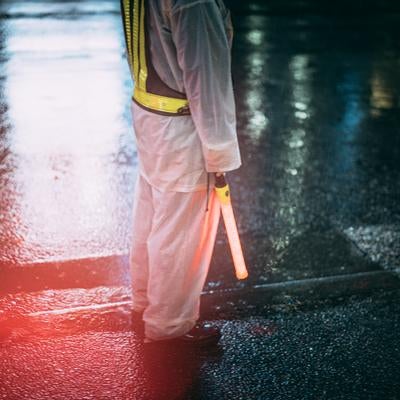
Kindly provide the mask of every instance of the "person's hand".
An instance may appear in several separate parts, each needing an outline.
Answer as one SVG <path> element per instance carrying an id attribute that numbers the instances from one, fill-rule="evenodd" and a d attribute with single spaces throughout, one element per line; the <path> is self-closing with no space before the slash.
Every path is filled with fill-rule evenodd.
<path id="1" fill-rule="evenodd" d="M 224 172 L 216 172 L 215 175 L 215 186 L 220 188 L 225 186 L 227 185 L 226 178 L 226 173 Z"/>

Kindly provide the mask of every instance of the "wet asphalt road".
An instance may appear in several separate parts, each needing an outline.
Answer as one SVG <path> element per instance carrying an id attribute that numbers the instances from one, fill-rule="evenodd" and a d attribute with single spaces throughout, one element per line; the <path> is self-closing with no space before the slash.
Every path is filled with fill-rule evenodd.
<path id="1" fill-rule="evenodd" d="M 235 208 L 251 274 L 247 285 L 394 268 L 399 268 L 400 242 L 399 218 L 400 144 L 399 7 L 392 2 L 367 2 L 361 14 L 355 2 L 350 7 L 339 1 L 336 6 L 310 0 L 305 2 L 227 2 L 232 9 L 235 28 L 233 65 L 238 115 L 238 129 L 243 159 L 242 169 L 230 175 Z M 100 268 L 97 281 L 92 284 L 130 284 L 126 256 L 129 247 L 132 198 L 137 165 L 129 112 L 131 84 L 124 53 L 118 1 L 3 1 L 0 5 L 0 95 L 1 103 L 0 134 L 0 265 L 4 269 L 42 263 L 48 266 L 36 276 L 24 279 L 35 283 L 34 287 L 9 281 L 2 286 L 2 291 L 58 287 L 67 281 L 69 262 L 79 259 L 93 272 L 99 262 L 111 264 L 106 273 Z M 224 234 L 220 231 L 207 289 L 241 286 L 234 279 Z M 59 260 L 63 262 L 59 278 L 48 278 Z M 72 277 L 67 285 L 81 287 L 84 280 L 90 281 L 90 273 L 75 282 Z"/>
<path id="2" fill-rule="evenodd" d="M 131 85 L 124 52 L 118 1 L 4 1 L 0 5 L 0 399 L 42 399 L 399 399 L 399 291 L 377 292 L 363 298 L 341 298 L 323 303 L 308 303 L 289 296 L 277 305 L 228 304 L 226 309 L 213 312 L 224 335 L 219 351 L 209 355 L 166 349 L 146 352 L 130 324 L 127 252 L 130 238 L 130 218 L 137 163 L 129 112 Z M 247 1 L 226 1 L 232 9 L 235 28 L 233 66 L 243 167 L 230 176 L 234 203 L 251 275 L 246 283 L 235 282 L 223 231 L 219 232 L 215 254 L 206 290 L 248 287 L 264 284 L 373 271 L 399 271 L 400 265 L 400 6 L 388 1 L 351 2 L 291 1 Z"/>
<path id="3" fill-rule="evenodd" d="M 236 315 L 234 320 L 218 320 L 223 336 L 219 347 L 211 352 L 197 351 L 181 348 L 167 347 L 144 349 L 130 323 L 128 310 L 122 308 L 117 312 L 101 311 L 32 315 L 29 322 L 19 321 L 19 326 L 3 337 L 0 346 L 0 398 L 10 400 L 104 399 L 123 400 L 188 400 L 192 399 L 261 400 L 341 399 L 346 400 L 396 400 L 400 398 L 400 382 L 398 378 L 400 367 L 400 291 L 375 293 L 370 297 L 337 300 L 333 303 L 314 304 L 308 307 L 266 307 L 253 311 L 252 315 Z"/>

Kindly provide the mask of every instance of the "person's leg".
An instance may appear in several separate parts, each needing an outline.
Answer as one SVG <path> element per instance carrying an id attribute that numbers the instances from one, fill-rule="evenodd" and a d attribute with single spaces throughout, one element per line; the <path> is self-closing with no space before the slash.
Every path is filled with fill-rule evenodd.
<path id="1" fill-rule="evenodd" d="M 206 213 L 206 204 L 207 194 L 206 190 L 187 193 L 177 192 L 159 192 L 153 188 L 153 203 L 155 212 L 151 231 L 148 239 L 149 269 L 149 276 L 147 293 L 149 304 L 144 313 L 145 329 L 146 338 L 152 340 L 161 340 L 177 337 L 185 334 L 195 325 L 199 315 L 200 296 L 208 271 L 214 245 L 220 212 L 219 204 L 213 190 L 210 195 L 208 211 Z"/>
<path id="2" fill-rule="evenodd" d="M 147 241 L 151 228 L 153 216 L 152 191 L 151 187 L 143 177 L 139 174 L 137 178 L 134 195 L 133 216 L 133 233 L 132 242 L 130 250 L 130 263 L 132 284 L 133 302 L 133 310 L 137 312 L 142 312 L 148 305 L 147 295 L 148 275 L 148 258 Z"/>

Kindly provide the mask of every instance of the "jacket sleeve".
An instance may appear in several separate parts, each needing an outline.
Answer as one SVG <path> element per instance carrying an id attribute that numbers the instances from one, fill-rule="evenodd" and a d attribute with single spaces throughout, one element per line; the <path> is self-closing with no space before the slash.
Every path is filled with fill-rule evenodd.
<path id="1" fill-rule="evenodd" d="M 231 74 L 231 60 L 229 39 L 225 30 L 223 15 L 214 0 L 192 0 L 174 8 L 171 14 L 171 28 L 173 40 L 176 47 L 179 66 L 183 72 L 183 83 L 196 129 L 200 137 L 207 172 L 222 172 L 237 169 L 241 164 L 241 160 L 236 131 L 236 116 Z"/>

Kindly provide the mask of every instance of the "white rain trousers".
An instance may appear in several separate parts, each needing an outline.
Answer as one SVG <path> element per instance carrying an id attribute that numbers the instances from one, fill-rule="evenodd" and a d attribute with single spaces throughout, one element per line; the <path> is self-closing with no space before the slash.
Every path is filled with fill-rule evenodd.
<path id="1" fill-rule="evenodd" d="M 220 206 L 214 191 L 210 193 L 207 213 L 206 210 L 207 190 L 192 192 L 162 192 L 151 186 L 143 177 L 139 175 L 136 186 L 133 217 L 134 231 L 131 258 L 133 293 L 133 308 L 137 311 L 144 311 L 145 331 L 146 337 L 153 340 L 172 338 L 185 334 L 194 326 L 199 316 L 200 295 L 209 269 L 220 213 Z"/>
<path id="2" fill-rule="evenodd" d="M 207 274 L 214 245 L 220 210 L 214 191 L 210 191 L 209 210 L 206 214 L 207 184 L 207 173 L 231 171 L 240 167 L 241 161 L 236 132 L 236 118 L 230 64 L 230 47 L 232 31 L 229 15 L 221 0 L 152 0 L 147 2 L 150 8 L 149 33 L 151 37 L 151 53 L 153 64 L 162 80 L 170 87 L 186 94 L 191 112 L 188 116 L 165 116 L 146 111 L 133 102 L 132 110 L 139 165 L 139 172 L 134 201 L 133 224 L 133 238 L 130 256 L 133 292 L 133 306 L 136 311 L 144 311 L 146 337 L 153 340 L 172 338 L 188 332 L 194 325 L 199 316 L 199 299 Z"/>

